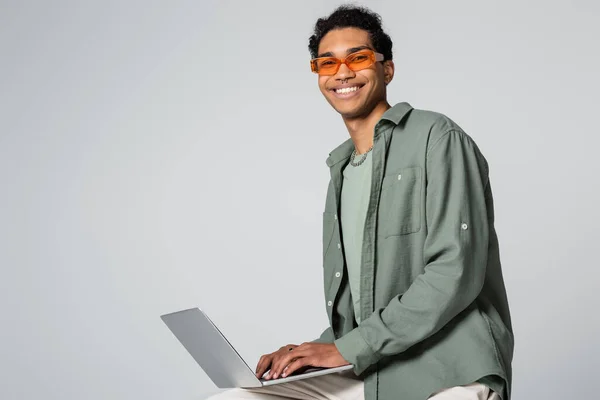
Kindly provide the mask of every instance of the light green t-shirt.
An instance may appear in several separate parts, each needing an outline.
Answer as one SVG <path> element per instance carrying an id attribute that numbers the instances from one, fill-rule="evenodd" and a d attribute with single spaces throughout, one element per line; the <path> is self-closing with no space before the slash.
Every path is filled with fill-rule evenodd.
<path id="1" fill-rule="evenodd" d="M 355 163 L 366 157 L 363 163 L 358 166 L 353 166 L 349 162 L 343 171 L 343 179 L 341 197 L 341 226 L 351 294 L 357 323 L 360 323 L 360 278 L 362 247 L 365 220 L 371 187 L 372 163 L 371 151 L 365 154 L 360 154 L 355 157 Z"/>

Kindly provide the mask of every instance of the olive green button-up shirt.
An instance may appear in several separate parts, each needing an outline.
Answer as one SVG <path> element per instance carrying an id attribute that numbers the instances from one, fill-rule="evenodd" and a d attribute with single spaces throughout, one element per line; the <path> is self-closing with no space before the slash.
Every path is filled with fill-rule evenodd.
<path id="1" fill-rule="evenodd" d="M 413 108 L 407 103 L 400 103 L 387 110 L 375 126 L 373 148 L 371 189 L 363 236 L 360 281 L 360 325 L 356 323 L 348 279 L 341 229 L 339 220 L 342 173 L 355 146 L 350 138 L 331 152 L 327 160 L 331 175 L 323 217 L 323 264 L 325 303 L 330 326 L 314 341 L 334 343 L 344 358 L 354 366 L 354 372 L 364 378 L 365 400 L 426 400 L 432 393 L 445 388 L 471 383 L 491 375 L 504 382 L 501 397 L 509 400 L 511 388 L 511 366 L 514 342 L 508 303 L 502 275 L 497 238 L 495 233 L 493 202 L 487 162 L 472 139 L 454 122 L 442 114 Z"/>

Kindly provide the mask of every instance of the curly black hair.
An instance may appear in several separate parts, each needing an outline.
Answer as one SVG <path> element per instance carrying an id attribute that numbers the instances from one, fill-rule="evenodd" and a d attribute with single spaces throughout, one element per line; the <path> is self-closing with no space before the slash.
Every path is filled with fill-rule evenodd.
<path id="1" fill-rule="evenodd" d="M 352 5 L 342 5 L 337 8 L 327 17 L 318 19 L 315 25 L 313 34 L 309 39 L 309 43 L 308 48 L 312 58 L 317 58 L 318 47 L 322 39 L 329 31 L 340 28 L 353 27 L 362 29 L 368 32 L 373 45 L 376 51 L 383 54 L 386 60 L 392 60 L 392 41 L 389 35 L 384 32 L 382 26 L 382 21 L 380 15 L 365 7 Z"/>

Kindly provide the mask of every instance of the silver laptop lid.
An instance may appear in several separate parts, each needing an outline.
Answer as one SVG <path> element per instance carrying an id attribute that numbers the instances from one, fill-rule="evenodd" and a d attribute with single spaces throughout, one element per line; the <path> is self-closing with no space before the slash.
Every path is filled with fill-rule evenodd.
<path id="1" fill-rule="evenodd" d="M 250 368 L 203 311 L 198 308 L 194 308 L 160 316 L 161 318 L 194 359 L 219 388 L 252 387 L 261 387 L 261 383 Z"/>

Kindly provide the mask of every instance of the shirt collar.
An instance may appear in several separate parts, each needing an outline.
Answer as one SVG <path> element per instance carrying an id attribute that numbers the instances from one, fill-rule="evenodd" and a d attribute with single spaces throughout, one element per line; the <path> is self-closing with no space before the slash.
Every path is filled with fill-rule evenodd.
<path id="1" fill-rule="evenodd" d="M 391 122 L 395 125 L 398 125 L 403 119 L 413 108 L 408 102 L 401 102 L 386 110 L 375 126 L 375 135 L 378 135 L 379 131 L 378 127 L 384 123 L 382 121 L 386 120 Z M 325 163 L 330 167 L 339 162 L 350 157 L 351 153 L 354 148 L 354 145 L 350 137 L 348 139 L 331 151 Z"/>
<path id="2" fill-rule="evenodd" d="M 392 122 L 397 126 L 402 120 L 413 108 L 408 102 L 401 102 L 388 109 L 382 116 L 379 122 L 384 119 Z"/>

